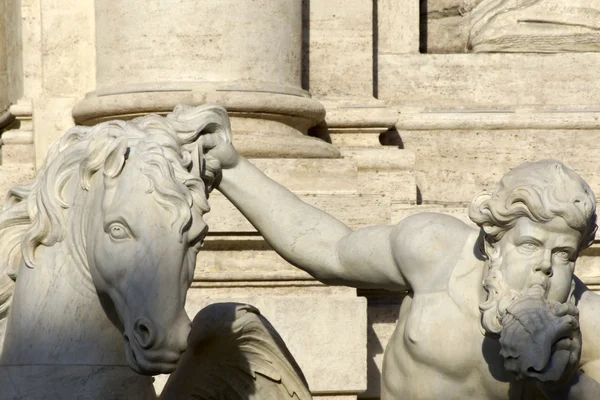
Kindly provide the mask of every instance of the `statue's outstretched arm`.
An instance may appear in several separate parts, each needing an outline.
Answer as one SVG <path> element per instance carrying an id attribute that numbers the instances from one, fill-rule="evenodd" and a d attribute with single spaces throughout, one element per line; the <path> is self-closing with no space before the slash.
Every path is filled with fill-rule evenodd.
<path id="1" fill-rule="evenodd" d="M 256 308 L 249 305 L 230 303 L 212 304 L 200 311 L 194 320 L 188 342 L 188 348 L 184 354 L 176 371 L 172 373 L 161 395 L 160 400 L 198 399 L 203 400 L 221 399 L 236 400 L 259 399 L 288 400 L 308 400 L 312 399 L 307 383 L 300 369 L 278 333 Z"/>
<path id="2" fill-rule="evenodd" d="M 407 285 L 394 258 L 392 251 L 393 226 L 379 226 L 353 231 L 340 221 L 325 212 L 305 203 L 288 190 L 266 176 L 248 161 L 238 156 L 235 165 L 222 171 L 222 179 L 218 188 L 244 215 L 264 237 L 274 250 L 290 263 L 306 271 L 324 283 L 361 287 L 374 287 L 401 290 L 406 289 Z M 358 209 L 354 212 L 363 212 Z"/>

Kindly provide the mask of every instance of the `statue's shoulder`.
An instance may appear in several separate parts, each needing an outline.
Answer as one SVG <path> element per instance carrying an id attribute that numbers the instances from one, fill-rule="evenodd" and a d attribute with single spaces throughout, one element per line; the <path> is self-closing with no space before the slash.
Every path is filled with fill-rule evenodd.
<path id="1" fill-rule="evenodd" d="M 477 230 L 473 227 L 468 225 L 456 217 L 450 215 L 432 212 L 423 212 L 408 217 L 400 221 L 396 228 L 396 235 L 399 240 L 410 238 L 410 242 L 421 245 L 425 245 L 430 248 L 431 245 L 440 246 L 452 246 L 453 249 L 458 242 L 463 242 L 472 233 Z"/>
<path id="2" fill-rule="evenodd" d="M 417 289 L 422 283 L 426 285 L 426 290 L 436 289 L 430 285 L 445 287 L 458 259 L 462 256 L 465 246 L 473 247 L 471 243 L 466 243 L 469 239 L 475 237 L 476 229 L 456 218 L 445 214 L 427 212 L 411 216 L 399 222 L 395 229 L 393 240 L 393 252 L 397 263 L 413 288 Z"/>

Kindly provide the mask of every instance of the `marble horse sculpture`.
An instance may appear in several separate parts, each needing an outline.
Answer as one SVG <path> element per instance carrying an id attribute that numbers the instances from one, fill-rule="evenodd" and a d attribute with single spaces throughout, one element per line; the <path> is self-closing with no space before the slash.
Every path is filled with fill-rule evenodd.
<path id="1" fill-rule="evenodd" d="M 110 121 L 91 127 L 74 126 L 53 148 L 32 184 L 11 189 L 0 217 L 0 338 L 3 342 L 0 364 L 0 399 L 156 399 L 151 375 L 173 372 L 160 399 L 260 399 L 310 399 L 310 394 L 301 372 L 279 336 L 257 309 L 247 305 L 217 303 L 199 312 L 192 325 L 184 309 L 186 294 L 193 278 L 196 258 L 208 229 L 202 215 L 210 210 L 207 201 L 210 185 L 197 139 L 204 133 L 216 133 L 229 142 L 229 124 L 225 110 L 215 106 L 179 107 L 165 118 L 153 114 L 130 122 Z"/>

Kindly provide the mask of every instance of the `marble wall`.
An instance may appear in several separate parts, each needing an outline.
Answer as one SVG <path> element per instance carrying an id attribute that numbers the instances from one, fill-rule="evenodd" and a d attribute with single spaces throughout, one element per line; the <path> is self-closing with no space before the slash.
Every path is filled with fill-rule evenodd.
<path id="1" fill-rule="evenodd" d="M 465 205 L 480 191 L 492 187 L 504 172 L 523 161 L 551 157 L 560 159 L 583 176 L 600 194 L 600 171 L 594 155 L 600 133 L 600 61 L 593 29 L 586 33 L 586 51 L 565 45 L 574 31 L 558 33 L 542 47 L 468 47 L 474 11 L 487 0 L 352 0 L 202 1 L 24 0 L 17 2 L 2 0 L 0 4 L 0 121 L 2 160 L 0 167 L 0 201 L 11 185 L 29 180 L 51 144 L 75 123 L 90 124 L 113 118 L 127 118 L 151 112 L 166 113 L 179 103 L 196 104 L 215 101 L 230 111 L 236 147 L 266 173 L 308 201 L 338 217 L 353 228 L 392 223 L 420 211 L 438 211 L 467 219 Z M 378 398 L 382 354 L 394 326 L 402 294 L 327 287 L 289 265 L 273 252 L 252 227 L 221 195 L 213 194 L 208 219 L 211 231 L 198 263 L 187 307 L 191 315 L 208 303 L 225 299 L 245 300 L 259 307 L 283 336 L 302 367 L 316 396 L 329 399 Z M 592 288 L 600 286 L 600 248 L 596 242 L 582 257 L 577 271 Z M 537 7 L 553 8 L 542 0 Z"/>

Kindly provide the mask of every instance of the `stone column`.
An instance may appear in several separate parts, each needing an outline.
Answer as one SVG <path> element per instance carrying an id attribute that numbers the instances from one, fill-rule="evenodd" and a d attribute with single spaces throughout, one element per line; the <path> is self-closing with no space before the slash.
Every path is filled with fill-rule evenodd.
<path id="1" fill-rule="evenodd" d="M 324 107 L 301 88 L 302 48 L 302 0 L 183 0 L 175 3 L 162 0 L 96 0 L 96 42 L 97 74 L 96 91 L 91 93 L 73 109 L 73 114 L 77 123 L 90 124 L 113 118 L 126 118 L 151 112 L 167 113 L 178 103 L 195 105 L 208 102 L 221 104 L 231 113 L 236 146 L 249 157 L 337 157 L 338 153 L 328 144 L 305 138 L 308 129 L 324 119 Z"/>

